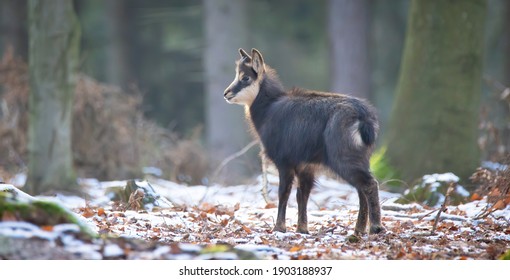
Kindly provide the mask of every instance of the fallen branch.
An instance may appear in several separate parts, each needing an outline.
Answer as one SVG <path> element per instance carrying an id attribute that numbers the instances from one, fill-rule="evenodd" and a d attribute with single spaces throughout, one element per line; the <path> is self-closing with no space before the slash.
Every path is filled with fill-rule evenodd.
<path id="1" fill-rule="evenodd" d="M 251 142 L 242 149 L 239 151 L 231 155 L 224 159 L 214 171 L 212 176 L 213 180 L 216 179 L 216 178 L 223 168 L 231 161 L 241 156 L 247 152 L 250 149 L 257 144 L 258 141 L 255 140 Z"/>
<path id="2" fill-rule="evenodd" d="M 453 191 L 456 184 L 457 183 L 451 183 L 449 184 L 445 197 L 443 204 L 442 204 L 440 209 L 437 214 L 431 233 L 433 235 L 437 227 L 438 222 L 440 218 L 441 213 L 445 210 L 446 206 L 447 206 L 450 195 Z"/>

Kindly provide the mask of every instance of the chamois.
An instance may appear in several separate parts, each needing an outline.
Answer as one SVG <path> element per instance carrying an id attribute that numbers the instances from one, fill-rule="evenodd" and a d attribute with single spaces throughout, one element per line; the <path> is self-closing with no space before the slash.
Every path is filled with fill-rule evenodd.
<path id="1" fill-rule="evenodd" d="M 285 91 L 274 69 L 265 64 L 261 54 L 257 49 L 252 49 L 251 57 L 244 49 L 238 49 L 241 57 L 236 63 L 236 73 L 234 81 L 224 90 L 224 98 L 228 103 L 244 105 L 247 119 L 262 144 L 263 151 L 279 171 L 279 201 L 277 218 L 274 231 L 286 232 L 285 220 L 287 204 L 295 175 L 298 179 L 297 199 L 298 207 L 298 219 L 297 232 L 308 233 L 307 216 L 307 202 L 315 180 L 314 173 L 316 166 L 325 166 L 356 188 L 359 196 L 359 211 L 354 233 L 360 235 L 366 232 L 368 218 L 370 222 L 370 235 L 381 232 L 385 230 L 381 223 L 381 215 L 378 191 L 378 184 L 369 170 L 369 159 L 374 148 L 378 130 L 378 122 L 374 108 L 365 101 L 348 95 L 313 91 L 297 88 Z"/>

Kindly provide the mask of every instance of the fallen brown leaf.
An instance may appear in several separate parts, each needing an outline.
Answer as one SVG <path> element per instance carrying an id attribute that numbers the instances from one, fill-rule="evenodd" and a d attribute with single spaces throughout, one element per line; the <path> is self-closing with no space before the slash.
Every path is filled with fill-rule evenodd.
<path id="1" fill-rule="evenodd" d="M 90 208 L 86 207 L 87 208 L 82 208 L 83 213 L 81 215 L 85 217 L 85 218 L 89 218 L 95 215 L 94 211 Z"/>
<path id="2" fill-rule="evenodd" d="M 105 212 L 104 208 L 100 207 L 99 209 L 98 207 L 97 214 L 100 216 L 104 216 L 106 215 Z"/>
<path id="3" fill-rule="evenodd" d="M 40 227 L 43 231 L 53 231 L 53 227 L 55 226 L 49 225 L 44 225 Z"/>
<path id="4" fill-rule="evenodd" d="M 277 207 L 275 203 L 267 203 L 265 207 L 265 209 L 277 208 L 275 207 Z"/>
<path id="5" fill-rule="evenodd" d="M 301 246 L 293 246 L 290 250 L 289 248 L 289 252 L 295 252 L 299 251 L 303 249 Z"/>

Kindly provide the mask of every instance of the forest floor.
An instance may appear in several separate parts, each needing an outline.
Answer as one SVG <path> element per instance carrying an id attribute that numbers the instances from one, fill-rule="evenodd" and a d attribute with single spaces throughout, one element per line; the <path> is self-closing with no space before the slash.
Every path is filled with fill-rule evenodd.
<path id="1" fill-rule="evenodd" d="M 84 221 L 100 234 L 100 238 L 86 238 L 70 226 L 39 227 L 20 221 L 0 222 L 0 235 L 11 237 L 9 246 L 20 248 L 0 256 L 0 258 L 19 259 L 51 258 L 56 259 L 286 259 L 474 259 L 496 259 L 510 249 L 510 206 L 482 216 L 488 205 L 483 199 L 456 206 L 448 206 L 441 214 L 434 232 L 432 231 L 439 208 L 432 208 L 416 204 L 400 204 L 393 202 L 401 195 L 381 191 L 382 221 L 388 231 L 377 235 L 366 235 L 356 239 L 352 236 L 358 209 L 357 194 L 354 188 L 322 176 L 312 192 L 308 209 L 310 234 L 296 233 L 297 213 L 294 188 L 287 212 L 287 233 L 272 232 L 277 211 L 275 206 L 277 190 L 275 178 L 270 178 L 269 197 L 274 203 L 265 203 L 261 193 L 261 184 L 233 186 L 187 186 L 154 178 L 136 184 L 150 186 L 159 197 L 148 210 L 127 210 L 128 204 L 111 201 L 108 190 L 126 185 L 126 181 L 100 182 L 94 179 L 80 180 L 83 187 L 89 195 L 88 199 L 72 196 L 58 195 L 44 198 L 58 201 L 82 217 Z"/>

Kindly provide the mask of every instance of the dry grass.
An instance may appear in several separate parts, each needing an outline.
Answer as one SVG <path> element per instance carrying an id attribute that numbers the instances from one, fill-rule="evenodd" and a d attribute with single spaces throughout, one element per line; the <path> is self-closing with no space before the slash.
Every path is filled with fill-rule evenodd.
<path id="1" fill-rule="evenodd" d="M 93 177 L 101 180 L 134 178 L 143 176 L 141 167 L 152 166 L 160 168 L 163 172 L 162 178 L 193 184 L 200 183 L 207 174 L 207 160 L 206 153 L 200 142 L 200 128 L 190 137 L 185 139 L 173 132 L 160 127 L 152 121 L 145 118 L 141 110 L 142 98 L 138 91 L 126 92 L 118 87 L 101 83 L 85 75 L 80 75 L 77 82 L 74 100 L 72 147 L 75 167 L 80 177 Z M 14 56 L 12 51 L 6 51 L 0 62 L 0 167 L 4 175 L 24 171 L 27 160 L 28 101 L 29 91 L 28 68 L 25 62 Z"/>
<path id="2" fill-rule="evenodd" d="M 504 169 L 493 170 L 485 168 L 478 168 L 476 172 L 469 178 L 475 183 L 479 185 L 471 200 L 477 200 L 487 196 L 488 207 L 479 215 L 482 217 L 489 215 L 494 211 L 506 208 L 510 203 L 510 168 L 507 164 Z M 510 162 L 508 157 L 506 163 Z"/>

